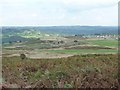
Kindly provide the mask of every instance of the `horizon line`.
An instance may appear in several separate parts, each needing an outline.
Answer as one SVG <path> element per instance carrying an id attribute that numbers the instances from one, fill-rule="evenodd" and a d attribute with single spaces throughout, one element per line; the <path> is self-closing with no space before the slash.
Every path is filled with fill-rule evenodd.
<path id="1" fill-rule="evenodd" d="M 66 26 L 93 26 L 106 27 L 118 27 L 118 25 L 0 25 L 0 27 L 53 27 Z"/>

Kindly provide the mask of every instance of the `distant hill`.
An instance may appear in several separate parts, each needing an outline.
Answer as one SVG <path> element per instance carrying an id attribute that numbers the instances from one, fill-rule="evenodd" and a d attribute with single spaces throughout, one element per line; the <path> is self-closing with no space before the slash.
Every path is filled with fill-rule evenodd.
<path id="1" fill-rule="evenodd" d="M 7 34 L 8 32 L 8 34 L 21 33 L 26 30 L 36 30 L 41 32 L 42 33 L 54 34 L 52 33 L 56 34 L 67 35 L 84 34 L 97 34 L 95 33 L 100 34 L 117 34 L 118 32 L 118 27 L 116 26 L 54 26 L 40 27 L 39 26 L 35 27 L 29 26 L 25 26 L 27 27 L 4 27 L 2 28 L 3 34 Z"/>
<path id="2" fill-rule="evenodd" d="M 118 28 L 117 27 L 109 26 L 54 26 L 50 27 L 35 27 L 35 29 L 36 29 L 48 32 L 55 32 L 61 34 L 67 34 L 71 35 L 78 34 L 97 34 L 95 33 L 102 34 L 117 34 L 118 32 Z"/>
<path id="3" fill-rule="evenodd" d="M 118 33 L 118 29 L 117 27 L 109 26 L 54 26 L 40 27 L 36 26 L 38 27 L 25 26 L 27 27 L 2 27 L 2 42 L 8 42 L 12 41 L 10 42 L 19 41 L 26 41 L 31 38 L 39 38 L 49 36 L 68 35 L 78 35 L 82 34 L 86 35 L 95 34 L 116 34 Z"/>
<path id="4" fill-rule="evenodd" d="M 24 38 L 20 36 L 13 36 L 6 38 L 2 38 L 2 42 L 7 43 L 20 41 L 22 42 L 23 41 L 27 41 L 29 39 L 25 38 Z"/>

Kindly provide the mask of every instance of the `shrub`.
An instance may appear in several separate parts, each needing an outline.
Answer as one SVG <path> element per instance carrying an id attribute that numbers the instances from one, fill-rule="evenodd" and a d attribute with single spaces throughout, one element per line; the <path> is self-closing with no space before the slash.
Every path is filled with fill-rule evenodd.
<path id="1" fill-rule="evenodd" d="M 20 54 L 20 57 L 23 61 L 26 57 L 26 55 L 24 54 Z"/>

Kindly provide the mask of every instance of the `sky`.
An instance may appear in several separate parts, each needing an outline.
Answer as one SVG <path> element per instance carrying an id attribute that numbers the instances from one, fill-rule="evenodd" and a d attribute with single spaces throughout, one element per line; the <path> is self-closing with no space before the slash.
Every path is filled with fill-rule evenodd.
<path id="1" fill-rule="evenodd" d="M 120 0 L 1 0 L 0 7 L 0 26 L 65 26 L 78 25 L 99 26 L 117 26 L 118 24 L 118 1 Z"/>

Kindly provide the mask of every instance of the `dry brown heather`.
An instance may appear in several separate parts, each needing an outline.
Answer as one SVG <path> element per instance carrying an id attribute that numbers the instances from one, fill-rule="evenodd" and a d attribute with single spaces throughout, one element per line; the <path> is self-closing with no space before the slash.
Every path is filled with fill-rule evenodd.
<path id="1" fill-rule="evenodd" d="M 9 57 L 9 58 L 4 56 L 3 59 L 3 77 L 4 83 L 8 83 L 7 87 L 14 87 L 21 88 L 19 87 L 26 88 L 38 88 L 36 87 L 43 88 L 41 87 L 50 88 L 93 88 L 116 88 L 118 87 L 117 74 L 117 62 L 118 58 L 117 55 L 111 55 L 113 54 L 107 55 L 101 55 L 95 54 L 97 55 L 84 55 L 78 56 L 78 55 L 66 58 L 56 59 L 29 59 L 21 60 L 21 58 L 19 57 Z"/>

